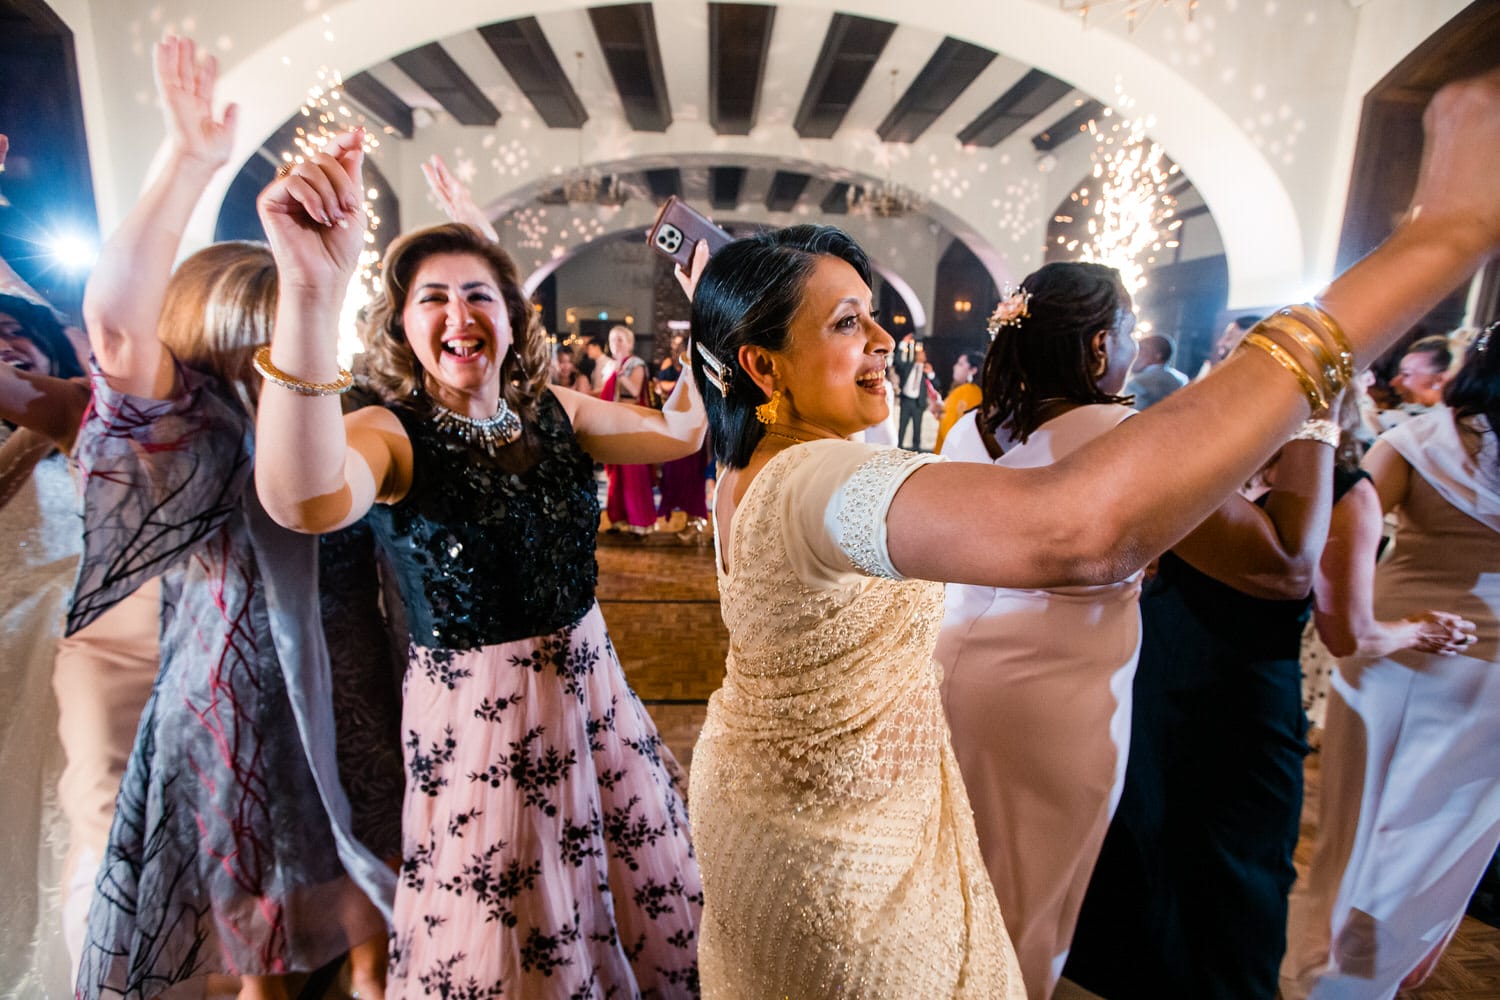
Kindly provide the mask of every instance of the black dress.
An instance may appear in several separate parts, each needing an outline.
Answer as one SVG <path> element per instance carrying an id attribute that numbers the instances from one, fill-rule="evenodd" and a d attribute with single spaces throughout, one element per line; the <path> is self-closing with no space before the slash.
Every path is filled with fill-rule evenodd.
<path id="1" fill-rule="evenodd" d="M 1142 649 L 1134 687 L 1132 734 L 1124 789 L 1086 894 L 1064 976 L 1106 998 L 1274 998 L 1285 941 L 1288 895 L 1295 877 L 1293 854 L 1299 833 L 1307 723 L 1301 701 L 1300 642 L 1312 599 L 1270 600 L 1252 597 L 1202 573 L 1169 552 L 1142 597 Z M 1335 472 L 1334 502 L 1365 474 Z"/>
<path id="2" fill-rule="evenodd" d="M 598 505 L 590 458 L 578 447 L 565 411 L 549 392 L 523 438 L 493 456 L 436 428 L 420 403 L 393 408 L 413 444 L 413 486 L 399 503 L 374 508 L 370 518 L 402 591 L 412 643 L 404 689 L 402 728 L 408 782 L 402 818 L 403 863 L 396 895 L 389 996 L 544 997 L 684 997 L 697 995 L 697 931 L 703 896 L 674 761 L 625 679 L 594 599 Z"/>

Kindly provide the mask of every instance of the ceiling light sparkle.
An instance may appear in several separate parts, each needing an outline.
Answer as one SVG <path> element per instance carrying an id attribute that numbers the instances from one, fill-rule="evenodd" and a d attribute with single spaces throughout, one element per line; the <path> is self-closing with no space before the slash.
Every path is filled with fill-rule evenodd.
<path id="1" fill-rule="evenodd" d="M 1168 160 L 1162 147 L 1147 136 L 1146 130 L 1155 120 L 1145 116 L 1126 117 L 1123 111 L 1131 103 L 1121 95 L 1118 103 L 1106 119 L 1090 122 L 1089 129 L 1096 141 L 1090 182 L 1073 194 L 1075 202 L 1092 210 L 1086 221 L 1087 238 L 1078 241 L 1079 259 L 1107 264 L 1120 271 L 1124 285 L 1133 295 L 1148 283 L 1144 267 L 1156 258 L 1147 256 L 1176 235 L 1164 237 L 1164 231 L 1175 233 L 1178 224 L 1175 218 L 1176 200 L 1169 190 L 1181 168 Z"/>

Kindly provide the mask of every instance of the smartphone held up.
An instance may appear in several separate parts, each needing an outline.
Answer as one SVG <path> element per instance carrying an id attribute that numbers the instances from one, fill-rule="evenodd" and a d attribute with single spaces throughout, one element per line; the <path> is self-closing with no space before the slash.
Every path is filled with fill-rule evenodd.
<path id="1" fill-rule="evenodd" d="M 669 258 L 685 270 L 689 268 L 696 245 L 700 242 L 706 242 L 711 255 L 734 239 L 731 235 L 675 196 L 668 197 L 648 234 L 648 242 L 655 250 Z"/>

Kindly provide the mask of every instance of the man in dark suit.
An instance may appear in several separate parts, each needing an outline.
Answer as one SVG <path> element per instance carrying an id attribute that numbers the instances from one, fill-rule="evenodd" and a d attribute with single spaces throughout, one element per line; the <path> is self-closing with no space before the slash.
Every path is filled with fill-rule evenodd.
<path id="1" fill-rule="evenodd" d="M 930 396 L 938 396 L 937 391 L 932 382 L 932 368 L 926 357 L 925 351 L 912 334 L 906 334 L 898 344 L 895 352 L 894 366 L 897 377 L 897 395 L 899 410 L 898 446 L 916 451 L 921 451 L 924 412 L 928 409 Z M 911 445 L 905 444 L 908 424 L 913 428 Z"/>

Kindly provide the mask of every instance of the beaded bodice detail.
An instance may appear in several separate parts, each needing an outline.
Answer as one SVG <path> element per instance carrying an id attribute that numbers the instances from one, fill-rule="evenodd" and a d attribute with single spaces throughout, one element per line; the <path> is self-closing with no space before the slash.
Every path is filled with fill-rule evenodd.
<path id="1" fill-rule="evenodd" d="M 418 646 L 472 649 L 552 632 L 579 621 L 593 604 L 597 573 L 594 542 L 600 513 L 591 460 L 578 445 L 565 410 L 550 392 L 543 393 L 536 420 L 519 441 L 489 456 L 481 445 L 439 429 L 422 403 L 392 406 L 412 442 L 414 459 L 412 488 L 399 503 L 375 506 L 370 516 L 380 543 L 390 556 L 407 611 L 412 642 Z"/>

